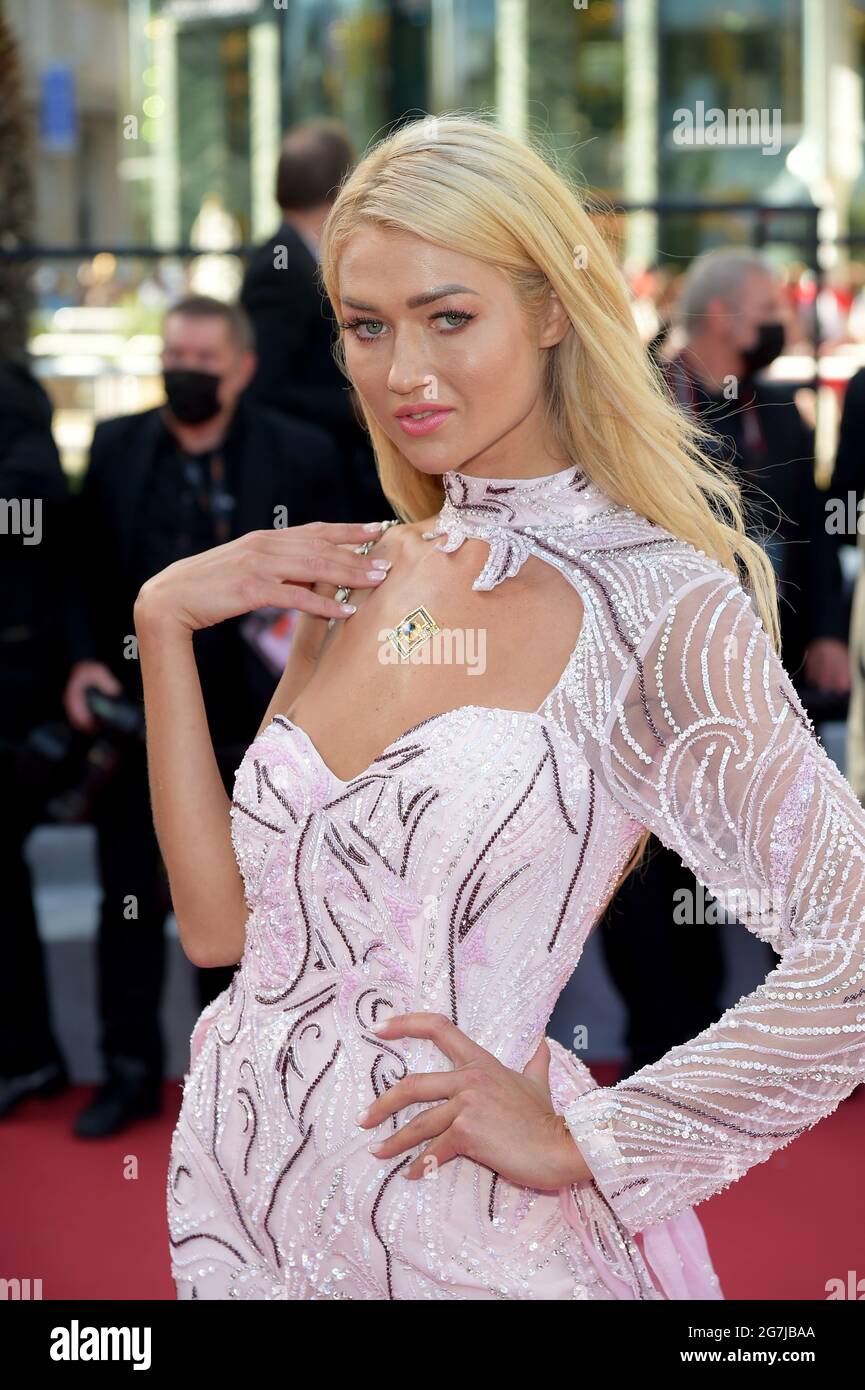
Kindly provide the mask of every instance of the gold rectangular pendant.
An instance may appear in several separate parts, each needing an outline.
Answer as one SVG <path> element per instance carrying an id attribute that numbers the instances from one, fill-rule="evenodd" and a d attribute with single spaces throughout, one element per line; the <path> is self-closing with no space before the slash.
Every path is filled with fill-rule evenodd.
<path id="1" fill-rule="evenodd" d="M 401 656 L 407 656 L 431 636 L 440 630 L 438 625 L 426 609 L 421 605 L 407 615 L 388 635 L 389 640 Z"/>

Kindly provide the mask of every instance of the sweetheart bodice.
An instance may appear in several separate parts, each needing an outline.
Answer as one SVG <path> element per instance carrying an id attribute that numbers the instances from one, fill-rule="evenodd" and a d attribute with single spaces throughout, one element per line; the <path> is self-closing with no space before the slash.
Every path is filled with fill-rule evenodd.
<path id="1" fill-rule="evenodd" d="M 408 736 L 436 721 L 443 726 L 455 716 L 465 716 L 477 714 L 486 714 L 492 716 L 513 716 L 527 720 L 543 719 L 539 711 L 517 711 L 474 704 L 467 704 L 451 710 L 428 716 L 405 729 L 386 744 L 368 767 L 347 779 L 341 778 L 330 768 L 314 742 L 304 729 L 287 715 L 277 714 L 267 727 L 280 726 L 295 732 L 307 745 L 312 755 L 338 786 L 348 787 L 373 773 L 381 771 L 380 765 L 386 762 L 394 749 L 404 744 Z M 437 732 L 438 737 L 442 731 L 441 727 Z"/>

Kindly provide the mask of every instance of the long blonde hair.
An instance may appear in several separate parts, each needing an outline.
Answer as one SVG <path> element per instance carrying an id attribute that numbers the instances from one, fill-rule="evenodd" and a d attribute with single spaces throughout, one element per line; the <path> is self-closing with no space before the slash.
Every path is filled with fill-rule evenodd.
<path id="1" fill-rule="evenodd" d="M 339 266 L 341 253 L 354 232 L 366 225 L 405 232 L 497 267 L 504 271 L 529 322 L 540 324 L 554 290 L 574 329 L 545 354 L 545 408 L 558 445 L 607 495 L 707 554 L 744 585 L 776 651 L 780 654 L 777 590 L 773 566 L 764 549 L 745 532 L 745 509 L 733 462 L 711 456 L 712 432 L 676 404 L 638 334 L 623 273 L 575 187 L 557 165 L 556 156 L 534 139 L 523 143 L 498 128 L 485 113 L 454 113 L 423 118 L 404 125 L 374 144 L 342 183 L 322 233 L 320 275 L 336 316 L 340 321 Z M 397 515 L 407 522 L 435 514 L 445 500 L 442 479 L 416 470 L 359 401 L 372 440 L 381 486 Z M 649 835 L 640 840 L 624 874 L 637 864 Z M 335 356 L 350 381 L 341 338 Z"/>

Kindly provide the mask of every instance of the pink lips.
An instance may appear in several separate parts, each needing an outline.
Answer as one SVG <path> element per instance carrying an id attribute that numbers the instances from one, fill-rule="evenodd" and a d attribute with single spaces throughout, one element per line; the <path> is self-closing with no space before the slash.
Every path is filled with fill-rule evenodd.
<path id="1" fill-rule="evenodd" d="M 404 430 L 412 436 L 425 435 L 440 427 L 453 412 L 450 408 L 437 411 L 423 419 L 417 420 L 404 415 L 397 417 L 399 423 Z"/>

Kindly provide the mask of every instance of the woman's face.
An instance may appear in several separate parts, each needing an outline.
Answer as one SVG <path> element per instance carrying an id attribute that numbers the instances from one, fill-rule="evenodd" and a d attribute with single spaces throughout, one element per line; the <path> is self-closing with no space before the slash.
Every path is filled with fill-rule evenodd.
<path id="1" fill-rule="evenodd" d="M 504 273 L 479 260 L 430 243 L 411 234 L 370 227 L 357 230 L 342 253 L 339 275 L 340 313 L 343 329 L 346 363 L 354 386 L 383 431 L 418 470 L 435 475 L 454 468 L 483 476 L 540 476 L 563 464 L 543 416 L 542 380 L 545 354 L 571 327 L 558 299 L 552 297 L 547 320 L 540 332 L 530 330 Z M 410 406 L 417 412 L 433 412 L 427 423 L 399 419 L 396 412 Z"/>

